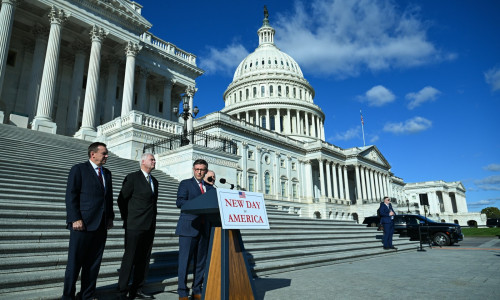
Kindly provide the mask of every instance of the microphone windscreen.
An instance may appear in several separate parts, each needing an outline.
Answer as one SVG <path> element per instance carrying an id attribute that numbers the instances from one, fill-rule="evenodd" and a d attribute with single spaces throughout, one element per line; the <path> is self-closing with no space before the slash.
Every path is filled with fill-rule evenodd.
<path id="1" fill-rule="evenodd" d="M 224 178 L 220 178 L 219 182 L 222 184 L 225 184 L 226 183 L 226 179 Z"/>
<path id="2" fill-rule="evenodd" d="M 209 182 L 213 182 L 213 177 L 208 177 L 207 180 Z"/>

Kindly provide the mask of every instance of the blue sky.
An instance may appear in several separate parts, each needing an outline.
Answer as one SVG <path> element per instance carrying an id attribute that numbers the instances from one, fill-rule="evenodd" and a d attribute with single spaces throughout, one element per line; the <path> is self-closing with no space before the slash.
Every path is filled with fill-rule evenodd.
<path id="1" fill-rule="evenodd" d="M 343 148 L 363 146 L 360 115 L 362 109 L 366 144 L 375 144 L 392 166 L 392 171 L 406 182 L 416 182 L 433 180 L 460 181 L 465 185 L 469 211 L 478 211 L 487 206 L 500 206 L 500 60 L 500 1 L 492 0 L 419 0 L 382 1 L 372 0 L 283 0 L 151 1 L 137 0 L 143 7 L 142 13 L 153 25 L 150 31 L 155 35 L 197 56 L 197 63 L 206 73 L 197 79 L 198 92 L 193 99 L 203 115 L 223 108 L 223 93 L 232 80 L 235 69 L 241 60 L 258 46 L 257 32 L 263 21 L 263 6 L 268 5 L 270 23 L 276 30 L 275 45 L 293 57 L 301 67 L 305 77 L 315 89 L 315 101 L 325 113 L 325 135 L 328 142 Z"/>

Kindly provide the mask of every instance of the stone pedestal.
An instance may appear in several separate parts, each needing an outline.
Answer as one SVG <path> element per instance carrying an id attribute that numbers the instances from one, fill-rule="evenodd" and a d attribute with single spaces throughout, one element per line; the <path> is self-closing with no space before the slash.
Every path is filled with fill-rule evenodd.
<path id="1" fill-rule="evenodd" d="M 97 132 L 91 128 L 85 128 L 81 127 L 74 135 L 74 137 L 80 139 L 93 142 L 94 141 L 95 141 L 97 136 Z"/>
<path id="2" fill-rule="evenodd" d="M 50 120 L 38 119 L 35 118 L 32 123 L 31 128 L 33 130 L 39 131 L 56 134 L 57 128 L 57 127 L 56 123 Z"/>

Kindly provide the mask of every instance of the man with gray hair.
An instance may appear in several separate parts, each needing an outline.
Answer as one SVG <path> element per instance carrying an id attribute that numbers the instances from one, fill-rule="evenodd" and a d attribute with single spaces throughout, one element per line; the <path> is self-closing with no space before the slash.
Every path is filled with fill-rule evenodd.
<path id="1" fill-rule="evenodd" d="M 118 286 L 120 299 L 127 299 L 127 291 L 129 294 L 129 299 L 154 299 L 153 297 L 143 293 L 142 288 L 147 276 L 152 249 L 156 225 L 158 190 L 158 180 L 151 175 L 151 171 L 155 168 L 156 161 L 154 155 L 150 153 L 144 153 L 141 158 L 140 170 L 129 174 L 125 177 L 118 199 L 118 204 L 125 231 L 125 250 L 120 268 Z M 129 281 L 133 271 L 133 281 L 129 291 L 128 287 Z"/>

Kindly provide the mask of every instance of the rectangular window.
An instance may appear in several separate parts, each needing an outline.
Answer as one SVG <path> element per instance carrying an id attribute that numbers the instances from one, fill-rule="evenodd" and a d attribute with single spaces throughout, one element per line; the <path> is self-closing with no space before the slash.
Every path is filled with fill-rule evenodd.
<path id="1" fill-rule="evenodd" d="M 278 86 L 278 97 L 281 97 L 282 95 L 281 86 Z"/>
<path id="2" fill-rule="evenodd" d="M 280 165 L 283 169 L 285 166 L 285 160 L 284 159 L 280 159 Z"/>
<path id="3" fill-rule="evenodd" d="M 261 119 L 262 121 L 262 127 L 265 128 L 266 128 L 266 121 L 267 123 L 266 117 L 263 116 Z"/>
<path id="4" fill-rule="evenodd" d="M 261 97 L 265 97 L 265 87 L 263 86 L 261 86 Z"/>
<path id="5" fill-rule="evenodd" d="M 270 91 L 270 95 L 272 98 L 273 94 L 273 86 L 272 85 L 269 87 Z"/>
<path id="6" fill-rule="evenodd" d="M 256 98 L 257 96 L 257 88 L 255 87 L 253 87 L 253 98 Z"/>
<path id="7" fill-rule="evenodd" d="M 248 159 L 253 159 L 253 151 L 248 151 Z"/>
<path id="8" fill-rule="evenodd" d="M 270 130 L 275 130 L 275 120 L 274 116 L 270 116 Z"/>
<path id="9" fill-rule="evenodd" d="M 248 180 L 248 191 L 253 192 L 254 192 L 254 177 L 253 175 L 249 175 Z"/>
<path id="10" fill-rule="evenodd" d="M 283 197 L 286 197 L 287 196 L 286 189 L 286 183 L 287 182 L 283 181 L 281 183 L 281 193 Z"/>
<path id="11" fill-rule="evenodd" d="M 292 162 L 292 170 L 296 170 L 296 163 L 294 162 Z"/>
<path id="12" fill-rule="evenodd" d="M 292 186 L 292 188 L 293 198 L 297 198 L 297 184 L 294 183 Z"/>
<path id="13" fill-rule="evenodd" d="M 161 113 L 163 112 L 163 103 L 161 100 L 159 103 L 158 111 Z"/>

